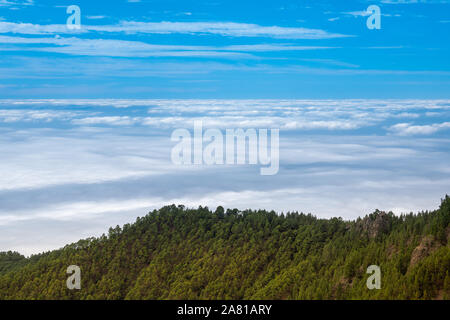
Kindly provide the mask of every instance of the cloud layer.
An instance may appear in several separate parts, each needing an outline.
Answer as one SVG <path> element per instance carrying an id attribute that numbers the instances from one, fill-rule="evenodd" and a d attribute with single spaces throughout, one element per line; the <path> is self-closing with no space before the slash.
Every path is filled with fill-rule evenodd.
<path id="1" fill-rule="evenodd" d="M 341 216 L 348 219 L 369 213 L 377 208 L 398 213 L 436 208 L 450 185 L 449 151 L 447 146 L 450 141 L 448 124 L 450 101 L 446 100 L 125 100 L 74 100 L 0 100 L 0 143 L 3 153 L 0 164 L 0 250 L 15 249 L 27 254 L 58 247 L 83 237 L 102 234 L 110 225 L 126 223 L 154 208 L 173 203 L 194 206 L 200 205 L 244 208 L 265 208 L 280 211 L 297 210 L 314 213 L 322 217 Z M 223 130 L 227 128 L 280 128 L 280 172 L 274 176 L 259 176 L 259 166 L 176 166 L 170 160 L 170 153 L 174 143 L 169 139 L 173 128 L 185 128 L 192 130 L 193 120 L 204 120 L 204 126 Z"/>

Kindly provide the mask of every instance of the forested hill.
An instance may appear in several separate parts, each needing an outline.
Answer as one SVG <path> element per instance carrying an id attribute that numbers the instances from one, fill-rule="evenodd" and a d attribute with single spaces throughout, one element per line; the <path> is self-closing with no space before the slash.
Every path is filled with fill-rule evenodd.
<path id="1" fill-rule="evenodd" d="M 377 211 L 361 219 L 349 222 L 338 218 L 322 219 L 300 213 L 276 214 L 276 212 L 225 210 L 220 207 L 213 212 L 207 208 L 189 209 L 173 205 L 154 211 L 130 224 L 110 229 L 108 235 L 79 241 L 62 249 L 37 255 L 27 258 L 12 252 L 0 254 L 0 299 L 239 299 L 450 299 L 450 227 L 450 197 L 446 196 L 438 210 L 399 216 Z M 70 264 L 81 267 L 81 290 L 69 290 L 66 286 L 66 269 Z M 366 270 L 369 265 L 378 265 L 381 269 L 381 289 L 369 290 L 366 286 L 367 275 Z"/>

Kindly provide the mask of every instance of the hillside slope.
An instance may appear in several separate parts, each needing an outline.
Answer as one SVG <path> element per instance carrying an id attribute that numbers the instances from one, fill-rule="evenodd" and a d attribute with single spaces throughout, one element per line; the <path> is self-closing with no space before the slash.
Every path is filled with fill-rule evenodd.
<path id="1" fill-rule="evenodd" d="M 213 212 L 207 208 L 189 209 L 173 205 L 154 211 L 130 224 L 110 229 L 108 235 L 79 241 L 62 249 L 26 258 L 12 252 L 0 254 L 0 299 L 450 299 L 450 197 L 446 196 L 438 210 L 399 216 L 377 211 L 361 219 L 349 222 L 338 218 L 322 219 L 299 213 L 278 214 L 274 212 L 225 210 L 220 207 Z M 82 290 L 68 290 L 66 286 L 66 270 L 69 265 L 77 265 L 81 267 Z M 374 264 L 380 266 L 382 274 L 381 290 L 368 290 L 366 268 Z"/>

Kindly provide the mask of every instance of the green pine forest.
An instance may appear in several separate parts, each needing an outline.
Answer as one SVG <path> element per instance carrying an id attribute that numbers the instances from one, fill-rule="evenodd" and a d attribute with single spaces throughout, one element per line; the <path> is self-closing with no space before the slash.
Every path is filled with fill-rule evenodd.
<path id="1" fill-rule="evenodd" d="M 438 210 L 400 215 L 377 211 L 354 221 L 345 221 L 340 218 L 320 219 L 310 214 L 291 212 L 282 214 L 261 210 L 256 211 L 218 208 L 214 210 L 203 207 L 192 209 L 173 205 L 152 211 L 132 224 L 110 228 L 108 233 L 96 238 L 85 239 L 56 250 L 26 257 L 16 252 L 0 252 L 0 299 L 395 299 L 450 299 L 450 197 L 445 196 Z M 78 265 L 81 269 L 81 290 L 69 290 L 66 285 L 68 265 Z M 366 272 L 368 265 L 378 265 L 381 269 L 381 289 L 369 290 L 365 284 L 369 276 Z"/>

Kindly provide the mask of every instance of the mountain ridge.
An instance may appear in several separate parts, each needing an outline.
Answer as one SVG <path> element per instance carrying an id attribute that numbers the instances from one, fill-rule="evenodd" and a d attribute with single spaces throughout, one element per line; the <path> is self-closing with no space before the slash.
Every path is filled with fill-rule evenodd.
<path id="1" fill-rule="evenodd" d="M 219 207 L 214 211 L 201 207 L 194 209 L 173 205 L 154 210 L 142 218 L 138 217 L 135 223 L 109 229 L 108 234 L 97 238 L 84 239 L 60 249 L 43 253 L 26 258 L 17 253 L 0 253 L 0 299 L 437 299 L 450 299 L 450 246 L 449 241 L 450 197 L 445 196 L 437 210 L 399 216 L 377 210 L 373 213 L 352 221 L 345 221 L 340 218 L 320 219 L 312 215 L 295 212 L 277 215 L 274 211 L 225 209 Z M 78 265 L 81 269 L 82 290 L 69 290 L 66 286 L 68 265 Z M 382 273 L 380 290 L 368 290 L 366 268 L 370 265 L 379 265 Z"/>

